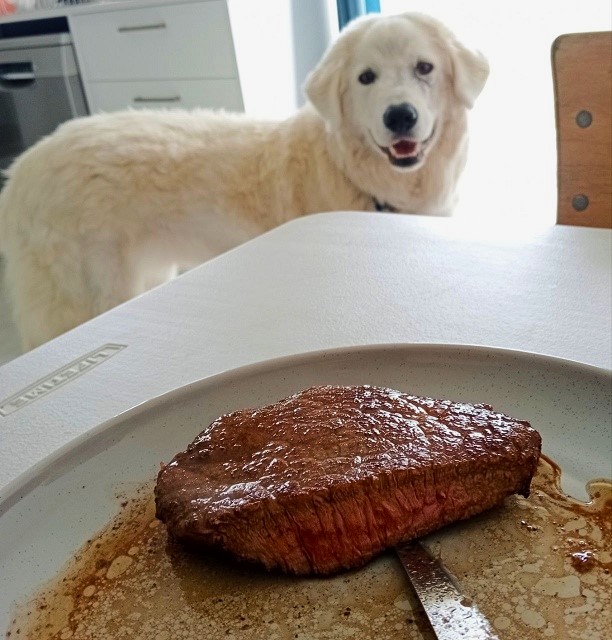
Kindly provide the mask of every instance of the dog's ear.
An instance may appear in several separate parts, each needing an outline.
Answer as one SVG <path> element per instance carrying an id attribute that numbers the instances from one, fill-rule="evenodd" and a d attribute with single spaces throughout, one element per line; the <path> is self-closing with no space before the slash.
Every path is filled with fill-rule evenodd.
<path id="1" fill-rule="evenodd" d="M 305 93 L 309 100 L 319 113 L 333 129 L 339 128 L 343 119 L 342 106 L 342 98 L 346 90 L 346 81 L 344 77 L 346 63 L 345 50 L 342 41 L 337 41 L 328 51 L 307 78 L 304 87 Z"/>
<path id="2" fill-rule="evenodd" d="M 476 99 L 484 87 L 489 74 L 489 65 L 484 55 L 477 51 L 472 51 L 466 48 L 454 38 L 451 42 L 451 57 L 453 69 L 453 84 L 455 93 L 462 102 L 468 108 L 472 108 Z"/>
<path id="3" fill-rule="evenodd" d="M 484 87 L 489 74 L 489 65 L 483 54 L 477 51 L 467 49 L 446 26 L 436 19 L 419 13 L 408 13 L 404 16 L 411 21 L 416 23 L 428 30 L 433 39 L 438 42 L 443 52 L 447 52 L 450 57 L 453 90 L 458 98 L 467 108 L 471 108 Z"/>
<path id="4" fill-rule="evenodd" d="M 309 100 L 332 129 L 339 129 L 344 119 L 343 108 L 343 98 L 348 89 L 347 69 L 350 68 L 352 55 L 356 42 L 374 19 L 374 15 L 364 15 L 353 20 L 343 29 L 339 36 L 307 78 L 304 87 L 304 91 Z"/>

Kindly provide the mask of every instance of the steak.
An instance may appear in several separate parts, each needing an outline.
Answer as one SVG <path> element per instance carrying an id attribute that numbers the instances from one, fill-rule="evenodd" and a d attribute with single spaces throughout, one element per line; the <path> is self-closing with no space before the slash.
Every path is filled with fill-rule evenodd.
<path id="1" fill-rule="evenodd" d="M 240 410 L 218 418 L 159 472 L 155 491 L 157 517 L 165 523 L 171 537 L 225 550 L 239 558 L 295 574 L 328 574 L 362 565 L 385 549 L 502 504 L 507 496 L 517 493 L 527 496 L 540 454 L 541 437 L 528 423 L 496 412 L 487 404 L 468 404 L 414 396 L 396 390 L 370 386 L 316 386 L 259 409 Z"/>

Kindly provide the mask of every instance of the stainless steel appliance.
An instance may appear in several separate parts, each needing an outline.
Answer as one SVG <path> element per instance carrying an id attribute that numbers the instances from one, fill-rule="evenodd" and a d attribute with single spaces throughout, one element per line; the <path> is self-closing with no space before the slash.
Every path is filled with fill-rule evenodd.
<path id="1" fill-rule="evenodd" d="M 74 117 L 87 115 L 88 111 L 70 35 L 66 32 L 53 34 L 0 39 L 0 170 L 6 168 L 15 157 L 42 137 L 54 131 L 59 124 Z"/>

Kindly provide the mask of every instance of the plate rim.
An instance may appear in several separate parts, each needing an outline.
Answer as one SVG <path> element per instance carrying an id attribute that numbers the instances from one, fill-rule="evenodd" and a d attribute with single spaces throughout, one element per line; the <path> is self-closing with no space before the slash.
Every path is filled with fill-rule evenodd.
<path id="1" fill-rule="evenodd" d="M 461 354 L 467 357 L 489 355 L 496 357 L 515 358 L 560 367 L 565 367 L 592 375 L 608 378 L 612 386 L 612 370 L 571 359 L 525 350 L 474 344 L 442 343 L 383 343 L 343 346 L 305 351 L 255 361 L 207 375 L 159 394 L 130 407 L 84 431 L 50 453 L 6 484 L 0 495 L 0 520 L 10 509 L 38 486 L 43 479 L 44 470 L 70 454 L 75 449 L 115 426 L 163 404 L 171 397 L 177 395 L 186 395 L 200 388 L 222 384 L 236 377 L 252 375 L 258 372 L 264 373 L 293 364 L 299 366 L 310 360 L 316 360 L 323 357 L 339 357 L 372 351 L 383 351 L 436 352 L 443 355 Z"/>

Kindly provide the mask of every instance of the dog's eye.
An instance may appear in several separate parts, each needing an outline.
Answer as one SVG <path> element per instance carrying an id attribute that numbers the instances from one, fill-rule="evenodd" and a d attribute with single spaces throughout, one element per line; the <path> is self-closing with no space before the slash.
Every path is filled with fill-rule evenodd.
<path id="1" fill-rule="evenodd" d="M 419 61 L 416 66 L 416 71 L 419 75 L 423 76 L 427 75 L 431 73 L 434 67 L 434 65 L 428 62 L 424 61 Z"/>
<path id="2" fill-rule="evenodd" d="M 371 69 L 367 69 L 367 70 L 361 73 L 358 78 L 360 83 L 364 85 L 368 85 L 373 83 L 376 79 L 376 75 Z"/>

